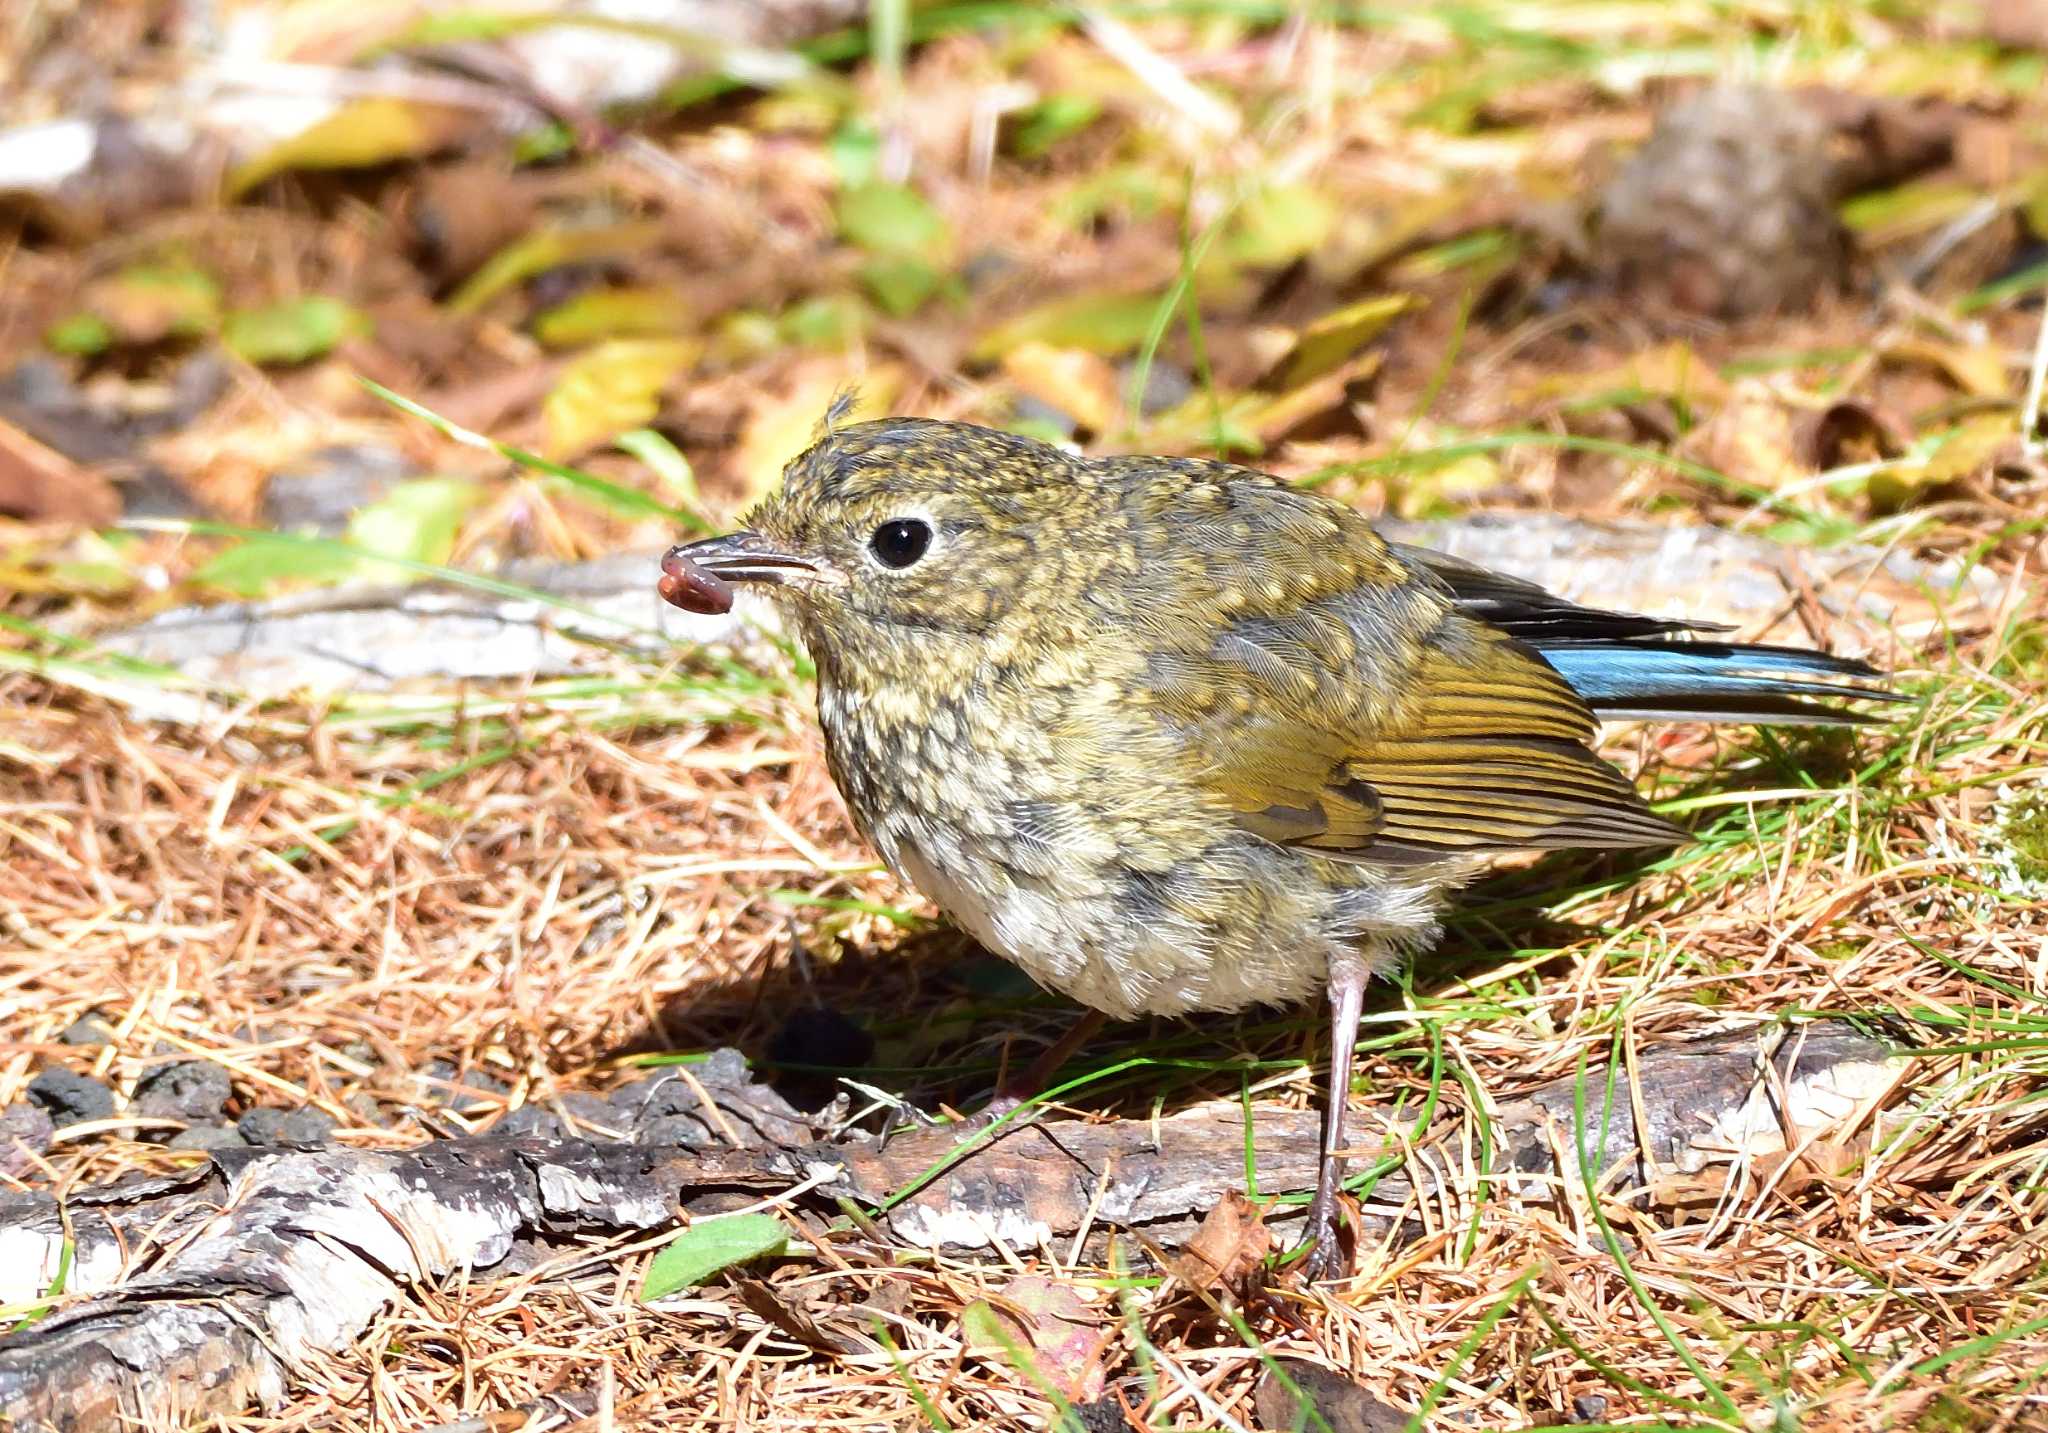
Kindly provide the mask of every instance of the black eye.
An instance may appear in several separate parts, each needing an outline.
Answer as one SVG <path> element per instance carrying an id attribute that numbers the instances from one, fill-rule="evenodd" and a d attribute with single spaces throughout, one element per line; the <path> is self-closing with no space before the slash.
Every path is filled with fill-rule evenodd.
<path id="1" fill-rule="evenodd" d="M 903 569 L 917 562 L 928 550 L 933 534 L 929 524 L 919 519 L 899 519 L 887 522 L 878 527 L 871 536 L 869 546 L 875 557 L 883 566 L 893 569 Z"/>

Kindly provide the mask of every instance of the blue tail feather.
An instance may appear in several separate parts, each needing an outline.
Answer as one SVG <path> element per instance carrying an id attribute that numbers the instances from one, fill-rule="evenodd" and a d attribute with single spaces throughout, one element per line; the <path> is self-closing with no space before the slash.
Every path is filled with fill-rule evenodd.
<path id="1" fill-rule="evenodd" d="M 1903 700 L 1898 694 L 1878 685 L 1884 674 L 1861 661 L 1783 647 L 1666 638 L 1632 639 L 1574 638 L 1531 643 L 1598 715 L 1606 718 L 1731 721 L 1779 724 L 1854 724 L 1873 720 L 1861 713 L 1825 703 L 1845 700 Z"/>

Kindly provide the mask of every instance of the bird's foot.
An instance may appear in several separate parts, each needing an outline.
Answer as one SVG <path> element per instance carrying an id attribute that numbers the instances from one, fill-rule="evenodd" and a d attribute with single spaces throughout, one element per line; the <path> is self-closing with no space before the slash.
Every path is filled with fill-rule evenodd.
<path id="1" fill-rule="evenodd" d="M 1308 1251 L 1296 1267 L 1308 1282 L 1319 1282 L 1347 1276 L 1351 1271 L 1351 1257 L 1345 1249 L 1340 1235 L 1335 1198 L 1326 1199 L 1320 1192 L 1310 1207 L 1306 1230 Z"/>

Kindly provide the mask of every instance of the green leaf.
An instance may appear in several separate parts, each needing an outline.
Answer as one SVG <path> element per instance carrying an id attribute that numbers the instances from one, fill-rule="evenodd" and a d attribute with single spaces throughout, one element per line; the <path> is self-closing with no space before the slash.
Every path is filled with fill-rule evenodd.
<path id="1" fill-rule="evenodd" d="M 347 542 L 318 540 L 296 535 L 255 535 L 217 555 L 192 574 L 195 582 L 251 598 L 282 588 L 333 584 L 359 577 L 390 581 L 402 575 L 377 558 L 391 558 L 404 563 L 440 564 L 451 554 L 462 517 L 478 498 L 478 489 L 464 479 L 426 478 L 399 484 L 379 500 L 360 509 L 350 519 Z"/>
<path id="2" fill-rule="evenodd" d="M 828 153 L 842 189 L 852 190 L 866 186 L 875 180 L 880 148 L 879 134 L 873 124 L 862 119 L 850 120 L 834 134 L 828 144 Z"/>
<path id="3" fill-rule="evenodd" d="M 464 479 L 431 476 L 395 485 L 384 497 L 358 510 L 350 519 L 348 534 L 353 545 L 374 556 L 437 564 L 445 562 L 452 552 L 462 518 L 478 499 L 478 488 Z"/>
<path id="4" fill-rule="evenodd" d="M 145 345 L 171 338 L 184 338 L 211 332 L 220 321 L 220 285 L 211 274 L 185 263 L 135 265 L 87 285 L 82 296 L 83 307 L 105 324 L 114 342 Z"/>
<path id="5" fill-rule="evenodd" d="M 370 331 L 367 316 L 334 298 L 316 295 L 256 309 L 238 310 L 228 315 L 223 327 L 223 339 L 229 349 L 248 362 L 258 365 L 295 365 L 323 356 L 347 339 Z"/>
<path id="6" fill-rule="evenodd" d="M 610 338 L 675 334 L 689 329 L 695 317 L 692 307 L 677 293 L 660 287 L 638 286 L 590 290 L 543 312 L 533 322 L 534 336 L 549 347 L 574 347 Z"/>
<path id="7" fill-rule="evenodd" d="M 1096 98 L 1076 94 L 1053 95 L 1021 111 L 1016 120 L 1010 143 L 1011 150 L 1021 158 L 1040 158 L 1062 141 L 1084 130 L 1100 116 L 1103 106 Z"/>
<path id="8" fill-rule="evenodd" d="M 870 183 L 847 190 L 840 198 L 838 213 L 839 229 L 848 242 L 873 254 L 895 257 L 915 257 L 931 262 L 942 261 L 951 251 L 951 232 L 943 217 L 918 192 L 903 185 Z"/>
<path id="9" fill-rule="evenodd" d="M 287 585 L 324 585 L 343 581 L 359 570 L 360 557 L 343 546 L 269 540 L 259 536 L 225 549 L 195 570 L 191 579 L 200 586 L 221 589 L 243 598 L 256 598 Z"/>
<path id="10" fill-rule="evenodd" d="M 701 1284 L 712 1275 L 737 1264 L 781 1249 L 786 1243 L 786 1229 L 778 1218 L 761 1212 L 714 1218 L 696 1222 L 651 1259 L 641 1291 L 641 1302 L 650 1302 L 672 1293 Z"/>
<path id="11" fill-rule="evenodd" d="M 80 311 L 54 323 L 45 333 L 45 345 L 55 352 L 70 355 L 90 356 L 105 352 L 112 344 L 115 336 L 110 324 L 95 314 Z"/>
<path id="12" fill-rule="evenodd" d="M 1338 214 L 1334 201 L 1320 190 L 1304 185 L 1274 185 L 1256 192 L 1240 206 L 1224 246 L 1229 259 L 1253 267 L 1280 268 L 1318 249 L 1336 229 Z"/>
<path id="13" fill-rule="evenodd" d="M 990 363 L 1025 343 L 1036 341 L 1060 348 L 1080 348 L 1110 357 L 1130 351 L 1146 338 L 1160 306 L 1159 297 L 1148 293 L 1110 293 L 1092 292 L 1057 299 L 1027 311 L 984 333 L 969 353 L 972 363 Z"/>
<path id="14" fill-rule="evenodd" d="M 944 285 L 946 276 L 931 264 L 919 258 L 907 255 L 879 255 L 869 259 L 861 266 L 860 277 L 879 305 L 894 318 L 907 317 L 918 309 Z"/>

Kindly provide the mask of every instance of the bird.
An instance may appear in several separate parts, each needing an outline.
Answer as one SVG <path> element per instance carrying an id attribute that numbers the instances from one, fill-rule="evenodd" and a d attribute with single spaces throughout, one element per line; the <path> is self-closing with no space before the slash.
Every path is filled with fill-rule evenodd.
<path id="1" fill-rule="evenodd" d="M 1450 895 L 1504 851 L 1671 846 L 1688 839 L 1593 749 L 1602 721 L 1625 719 L 1798 724 L 1871 721 L 1852 701 L 1897 699 L 1878 669 L 1850 657 L 1717 639 L 1712 624 L 1604 610 L 1433 550 L 1386 539 L 1351 505 L 1244 466 L 1187 457 L 1087 456 L 1002 430 L 930 418 L 828 419 L 738 531 L 673 546 L 662 555 L 656 590 L 674 606 L 725 613 L 743 590 L 766 595 L 812 659 L 827 764 L 855 826 L 888 866 L 984 946 L 1093 1012 L 1086 1023 L 1327 1001 L 1331 1046 L 1317 1174 L 1299 1268 L 1322 1279 L 1348 1267 L 1336 1232 L 1355 1044 L 1368 982 L 1436 941 Z"/>

